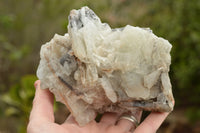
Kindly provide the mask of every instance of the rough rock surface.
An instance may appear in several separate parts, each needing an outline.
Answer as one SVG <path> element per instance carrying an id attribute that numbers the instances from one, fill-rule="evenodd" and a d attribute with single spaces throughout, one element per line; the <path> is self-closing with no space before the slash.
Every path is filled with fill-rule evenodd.
<path id="1" fill-rule="evenodd" d="M 48 88 L 54 93 L 57 100 L 65 104 L 73 115 L 78 123 L 83 126 L 95 118 L 97 112 L 102 113 L 106 111 L 120 113 L 132 111 L 138 108 L 151 111 L 171 111 L 173 108 L 173 98 L 170 80 L 168 74 L 171 61 L 170 51 L 172 46 L 168 41 L 153 34 L 150 29 L 136 27 L 128 25 L 122 28 L 111 29 L 109 25 L 105 23 L 101 23 L 100 19 L 96 15 L 92 10 L 87 7 L 84 7 L 79 10 L 73 10 L 70 12 L 68 30 L 70 32 L 62 36 L 56 34 L 51 41 L 43 45 L 42 45 L 40 53 L 41 60 L 36 74 L 41 81 L 41 88 L 44 89 Z"/>

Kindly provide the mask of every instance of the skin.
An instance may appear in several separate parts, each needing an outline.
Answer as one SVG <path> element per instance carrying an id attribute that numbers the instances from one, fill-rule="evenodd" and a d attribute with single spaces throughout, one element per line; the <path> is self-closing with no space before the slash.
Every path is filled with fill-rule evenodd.
<path id="1" fill-rule="evenodd" d="M 33 103 L 32 111 L 31 112 L 29 122 L 27 128 L 27 133 L 81 133 L 131 133 L 131 129 L 135 128 L 132 122 L 131 122 L 127 120 L 123 119 L 119 121 L 118 120 L 120 116 L 118 114 L 112 113 L 105 113 L 102 117 L 100 121 L 100 122 L 93 121 L 82 127 L 78 126 L 77 122 L 74 119 L 72 115 L 69 115 L 65 122 L 62 124 L 58 124 L 53 121 L 55 120 L 54 115 L 53 107 L 54 99 L 53 94 L 47 89 L 44 90 L 40 89 L 40 82 L 39 80 L 34 83 L 36 89 L 35 96 Z M 137 133 L 155 133 L 165 119 L 167 117 L 169 113 L 163 113 L 153 112 L 132 132 Z M 140 118 L 142 113 L 138 113 L 140 114 L 135 118 Z"/>

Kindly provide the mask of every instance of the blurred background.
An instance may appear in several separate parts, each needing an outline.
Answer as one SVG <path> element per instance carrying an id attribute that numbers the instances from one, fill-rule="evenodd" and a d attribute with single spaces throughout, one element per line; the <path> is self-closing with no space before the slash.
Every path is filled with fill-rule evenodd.
<path id="1" fill-rule="evenodd" d="M 25 133 L 29 114 L 32 104 L 32 100 L 34 96 L 34 89 L 33 84 L 37 77 L 35 75 L 39 61 L 39 53 L 41 45 L 48 41 L 57 33 L 62 35 L 67 32 L 67 28 L 68 22 L 67 18 L 71 9 L 77 9 L 86 5 L 93 9 L 103 22 L 109 23 L 113 28 L 128 25 L 144 27 L 150 27 L 156 35 L 167 39 L 173 46 L 171 53 L 172 59 L 172 63 L 170 73 L 174 96 L 176 101 L 175 109 L 159 129 L 158 133 L 200 133 L 200 0 L 113 0 L 0 0 L 0 133 Z M 55 108 L 56 121 L 60 123 L 64 121 L 63 116 L 67 116 L 66 108 L 61 103 L 56 103 Z"/>

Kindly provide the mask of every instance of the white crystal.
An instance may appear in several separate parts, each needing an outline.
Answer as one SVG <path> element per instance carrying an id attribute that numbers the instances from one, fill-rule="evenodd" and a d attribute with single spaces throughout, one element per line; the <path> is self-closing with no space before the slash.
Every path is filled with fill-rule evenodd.
<path id="1" fill-rule="evenodd" d="M 41 60 L 36 74 L 41 81 L 41 89 L 49 88 L 55 95 L 57 100 L 63 102 L 68 108 L 74 116 L 76 120 L 80 125 L 84 125 L 94 119 L 96 112 L 102 113 L 106 111 L 110 111 L 119 113 L 132 111 L 136 108 L 158 111 L 170 111 L 174 108 L 172 103 L 173 99 L 170 80 L 168 74 L 171 61 L 170 51 L 172 46 L 168 41 L 153 34 L 151 30 L 128 25 L 123 28 L 111 29 L 109 25 L 105 23 L 102 23 L 92 10 L 87 7 L 84 7 L 79 10 L 72 10 L 69 17 L 68 33 L 62 36 L 56 34 L 51 41 L 43 45 L 40 54 Z"/>

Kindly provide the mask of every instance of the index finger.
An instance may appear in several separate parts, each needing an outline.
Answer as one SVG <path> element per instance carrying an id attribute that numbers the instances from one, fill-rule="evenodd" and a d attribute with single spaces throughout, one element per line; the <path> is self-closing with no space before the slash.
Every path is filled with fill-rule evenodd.
<path id="1" fill-rule="evenodd" d="M 151 114 L 138 126 L 134 132 L 135 133 L 142 133 L 140 132 L 144 133 L 142 132 L 147 133 L 155 133 L 160 126 L 167 116 L 168 116 L 169 112 L 161 112 L 163 113 L 157 112 L 151 112 Z"/>

